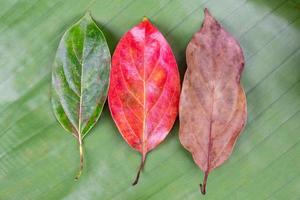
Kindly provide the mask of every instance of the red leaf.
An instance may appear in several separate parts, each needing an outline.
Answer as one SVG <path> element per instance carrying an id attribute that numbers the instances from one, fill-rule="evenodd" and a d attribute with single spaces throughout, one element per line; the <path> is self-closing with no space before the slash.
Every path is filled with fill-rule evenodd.
<path id="1" fill-rule="evenodd" d="M 215 168 L 221 165 L 230 155 L 233 149 L 234 145 L 246 122 L 247 113 L 246 108 L 246 99 L 244 91 L 240 83 L 240 76 L 244 66 L 244 59 L 243 54 L 238 42 L 228 33 L 219 24 L 210 14 L 206 8 L 205 13 L 205 19 L 202 28 L 194 35 L 187 48 L 186 53 L 187 63 L 188 67 L 184 78 L 179 110 L 180 128 L 179 136 L 182 144 L 187 150 L 191 152 L 195 162 L 205 173 L 203 184 L 200 191 L 205 194 L 206 181 L 209 173 Z"/>
<path id="2" fill-rule="evenodd" d="M 147 153 L 158 145 L 166 137 L 173 125 L 178 113 L 178 107 L 180 88 L 180 81 L 178 69 L 175 58 L 170 47 L 165 39 L 158 29 L 152 25 L 148 19 L 144 18 L 138 25 L 134 27 L 123 36 L 117 46 L 112 59 L 112 66 L 110 78 L 110 85 L 108 99 L 110 110 L 113 118 L 122 136 L 130 146 L 141 153 L 142 157 L 141 165 L 133 186 L 138 182 L 139 174 L 143 167 Z"/>

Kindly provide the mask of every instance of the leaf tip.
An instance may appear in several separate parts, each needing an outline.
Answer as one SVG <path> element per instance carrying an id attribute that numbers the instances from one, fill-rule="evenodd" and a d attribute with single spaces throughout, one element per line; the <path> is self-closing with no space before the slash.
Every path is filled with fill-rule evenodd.
<path id="1" fill-rule="evenodd" d="M 204 15 L 206 19 L 212 17 L 212 16 L 210 12 L 207 7 L 206 9 L 205 7 L 204 11 Z"/>
<path id="2" fill-rule="evenodd" d="M 204 13 L 206 14 L 210 14 L 209 10 L 207 9 L 209 8 L 204 8 Z"/>
<path id="3" fill-rule="evenodd" d="M 145 16 L 144 16 L 142 20 L 143 22 L 148 21 L 150 20 Z"/>
<path id="4" fill-rule="evenodd" d="M 91 16 L 91 10 L 89 8 L 86 12 L 86 16 L 87 15 Z"/>
<path id="5" fill-rule="evenodd" d="M 87 10 L 83 18 L 85 18 L 87 20 L 92 20 L 93 19 L 91 13 L 91 11 L 89 10 Z"/>
<path id="6" fill-rule="evenodd" d="M 219 27 L 220 27 L 220 25 L 217 20 L 213 17 L 208 9 L 209 8 L 205 8 L 204 11 L 204 20 L 202 26 L 202 27 L 215 25 Z"/>

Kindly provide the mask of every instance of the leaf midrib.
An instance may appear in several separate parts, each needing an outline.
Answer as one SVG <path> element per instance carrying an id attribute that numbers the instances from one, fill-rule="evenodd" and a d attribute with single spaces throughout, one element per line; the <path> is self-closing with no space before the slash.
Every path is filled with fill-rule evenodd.
<path id="1" fill-rule="evenodd" d="M 83 39 L 83 43 L 82 58 L 80 63 L 80 60 L 76 57 L 81 66 L 81 70 L 80 85 L 79 105 L 78 122 L 78 140 L 82 140 L 81 134 L 82 132 L 81 128 L 82 124 L 82 104 L 83 100 L 82 102 L 83 88 L 83 66 L 84 60 L 85 46 L 84 46 L 86 38 L 86 31 L 87 31 L 86 29 L 83 33 L 84 35 Z M 87 26 L 84 28 L 87 29 Z"/>

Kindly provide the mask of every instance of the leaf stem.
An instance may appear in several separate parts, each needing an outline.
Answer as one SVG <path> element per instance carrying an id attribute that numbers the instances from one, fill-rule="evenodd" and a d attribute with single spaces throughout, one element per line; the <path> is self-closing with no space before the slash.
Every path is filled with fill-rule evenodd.
<path id="1" fill-rule="evenodd" d="M 78 140 L 79 146 L 79 150 L 80 160 L 80 164 L 79 171 L 76 177 L 75 176 L 75 180 L 78 180 L 80 177 L 82 173 L 83 169 L 84 158 L 82 144 L 82 140 L 80 136 Z"/>
<path id="2" fill-rule="evenodd" d="M 200 184 L 200 190 L 203 195 L 207 194 L 206 193 L 206 186 L 208 175 L 209 174 L 208 171 L 206 171 L 204 177 L 203 184 Z"/>
<path id="3" fill-rule="evenodd" d="M 142 156 L 141 163 L 136 176 L 135 180 L 132 184 L 132 186 L 135 186 L 138 182 L 141 170 L 142 171 L 143 170 L 145 162 L 146 156 L 147 155 L 142 154 Z"/>

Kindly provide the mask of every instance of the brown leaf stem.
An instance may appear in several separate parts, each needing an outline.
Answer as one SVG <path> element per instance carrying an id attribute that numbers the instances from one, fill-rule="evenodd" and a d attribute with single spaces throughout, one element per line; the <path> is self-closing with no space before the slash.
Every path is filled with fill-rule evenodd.
<path id="1" fill-rule="evenodd" d="M 206 184 L 209 172 L 208 174 L 208 171 L 206 171 L 204 177 L 203 184 L 200 184 L 200 190 L 203 195 L 207 194 L 206 193 Z"/>
<path id="2" fill-rule="evenodd" d="M 139 168 L 135 179 L 133 183 L 132 182 L 132 186 L 135 186 L 138 182 L 141 170 L 142 171 L 143 170 L 145 162 L 146 156 L 147 155 L 142 155 L 141 163 Z"/>

